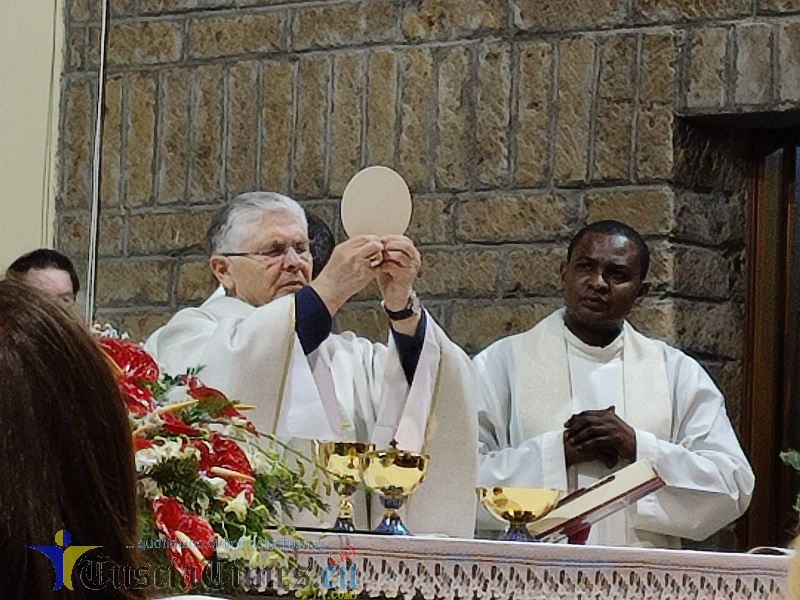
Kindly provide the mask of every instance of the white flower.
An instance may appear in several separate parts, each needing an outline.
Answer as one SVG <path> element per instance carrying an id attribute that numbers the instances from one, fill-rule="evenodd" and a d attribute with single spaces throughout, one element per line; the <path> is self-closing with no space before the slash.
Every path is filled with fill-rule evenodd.
<path id="1" fill-rule="evenodd" d="M 193 447 L 188 445 L 183 448 L 183 440 L 172 440 L 162 439 L 159 444 L 159 440 L 149 447 L 138 450 L 135 454 L 136 470 L 141 473 L 149 473 L 154 466 L 173 458 L 182 459 L 193 457 L 199 458 L 199 452 Z"/>
<path id="2" fill-rule="evenodd" d="M 258 544 L 254 536 L 245 535 L 237 540 L 229 540 L 216 535 L 216 551 L 218 559 L 233 561 L 239 559 L 243 560 L 247 566 L 254 567 L 260 566 L 261 557 Z"/>
<path id="3" fill-rule="evenodd" d="M 201 479 L 207 483 L 212 487 L 214 494 L 214 498 L 224 498 L 224 490 L 227 484 L 227 482 L 224 478 L 220 477 L 208 477 L 201 475 Z"/>
<path id="4" fill-rule="evenodd" d="M 239 521 L 244 521 L 246 517 L 248 506 L 249 506 L 246 497 L 246 493 L 244 489 L 233 499 L 228 502 L 224 509 L 223 513 L 234 513 Z"/>

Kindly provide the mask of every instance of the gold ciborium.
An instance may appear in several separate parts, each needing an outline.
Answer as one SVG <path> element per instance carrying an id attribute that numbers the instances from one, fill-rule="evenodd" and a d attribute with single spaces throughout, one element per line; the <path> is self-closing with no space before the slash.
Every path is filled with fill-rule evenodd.
<path id="1" fill-rule="evenodd" d="M 509 541 L 537 541 L 528 531 L 527 525 L 551 511 L 557 504 L 561 494 L 559 490 L 543 488 L 505 487 L 482 487 L 476 489 L 481 503 L 486 510 L 494 517 L 508 523 L 505 533 L 501 539 Z"/>
<path id="2" fill-rule="evenodd" d="M 333 528 L 334 531 L 349 532 L 355 531 L 353 516 L 353 507 L 351 499 L 361 480 L 362 467 L 361 462 L 365 453 L 374 450 L 374 445 L 352 442 L 322 442 L 316 441 L 315 446 L 316 461 L 319 465 L 333 474 L 335 478 L 334 485 L 340 499 L 339 509 L 336 521 Z"/>
<path id="3" fill-rule="evenodd" d="M 373 451 L 365 453 L 362 460 L 363 480 L 368 488 L 380 494 L 380 499 L 385 511 L 382 521 L 375 529 L 376 533 L 395 535 L 412 535 L 403 523 L 397 511 L 404 503 L 407 496 L 411 494 L 423 480 L 427 470 L 428 456 L 414 452 L 398 450 L 394 441 L 390 449 Z"/>

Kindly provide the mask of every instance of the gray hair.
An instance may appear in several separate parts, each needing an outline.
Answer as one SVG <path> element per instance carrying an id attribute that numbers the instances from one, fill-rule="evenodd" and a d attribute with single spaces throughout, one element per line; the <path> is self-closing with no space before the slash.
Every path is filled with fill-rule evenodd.
<path id="1" fill-rule="evenodd" d="M 255 191 L 241 194 L 237 196 L 215 214 L 208 229 L 206 243 L 209 255 L 224 252 L 230 252 L 239 251 L 238 247 L 247 236 L 249 226 L 260 219 L 265 214 L 275 212 L 285 212 L 290 214 L 303 224 L 306 231 L 308 226 L 305 211 L 296 201 L 286 196 L 272 192 Z"/>

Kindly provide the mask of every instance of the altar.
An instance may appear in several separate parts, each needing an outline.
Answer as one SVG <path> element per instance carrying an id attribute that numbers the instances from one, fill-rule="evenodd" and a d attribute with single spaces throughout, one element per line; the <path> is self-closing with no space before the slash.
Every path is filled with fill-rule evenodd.
<path id="1" fill-rule="evenodd" d="M 358 591 L 360 597 L 372 597 L 471 598 L 530 600 L 575 599 L 629 600 L 634 599 L 683 600 L 785 599 L 789 557 L 783 556 L 649 549 L 620 548 L 419 537 L 383 536 L 363 534 L 323 534 L 319 539 L 319 547 L 296 549 L 296 559 L 309 566 L 308 574 L 313 582 L 324 583 L 321 589 L 331 598 L 353 598 L 355 594 L 347 593 L 347 587 Z"/>

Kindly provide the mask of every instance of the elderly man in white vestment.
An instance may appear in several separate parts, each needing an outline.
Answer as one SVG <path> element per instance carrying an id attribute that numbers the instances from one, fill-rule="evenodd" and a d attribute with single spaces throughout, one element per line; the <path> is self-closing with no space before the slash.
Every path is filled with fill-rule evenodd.
<path id="1" fill-rule="evenodd" d="M 468 357 L 452 343 L 418 302 L 411 289 L 420 266 L 420 255 L 407 236 L 355 236 L 337 245 L 322 272 L 311 282 L 312 261 L 304 211 L 294 200 L 272 192 L 255 192 L 239 195 L 216 215 L 209 230 L 210 267 L 222 287 L 199 307 L 183 309 L 147 340 L 146 348 L 172 373 L 201 364 L 203 382 L 257 408 L 250 414 L 257 428 L 286 440 L 311 439 L 371 442 L 385 449 L 393 439 L 401 449 L 426 452 L 431 456 L 427 478 L 410 500 L 405 521 L 411 532 L 471 536 L 474 524 L 477 433 L 472 373 Z M 331 318 L 351 296 L 377 278 L 391 329 L 388 345 L 374 344 L 351 333 L 331 334 Z M 381 517 L 373 513 L 373 525 Z"/>
<path id="2" fill-rule="evenodd" d="M 704 369 L 680 350 L 636 332 L 625 320 L 632 308 L 648 293 L 649 250 L 637 231 L 617 221 L 603 221 L 586 226 L 572 240 L 561 273 L 566 308 L 555 312 L 527 332 L 497 341 L 474 358 L 479 379 L 480 485 L 538 486 L 571 491 L 585 486 L 638 459 L 647 459 L 667 485 L 661 490 L 593 525 L 587 543 L 680 548 L 680 538 L 703 540 L 745 512 L 754 488 L 754 476 L 728 418 L 723 396 Z M 480 514 L 478 529 L 489 526 L 488 516 Z"/>

